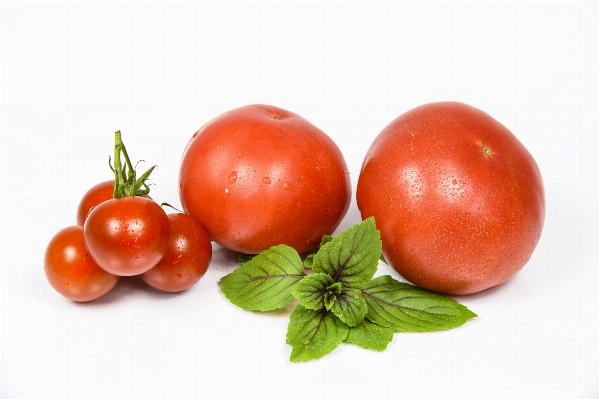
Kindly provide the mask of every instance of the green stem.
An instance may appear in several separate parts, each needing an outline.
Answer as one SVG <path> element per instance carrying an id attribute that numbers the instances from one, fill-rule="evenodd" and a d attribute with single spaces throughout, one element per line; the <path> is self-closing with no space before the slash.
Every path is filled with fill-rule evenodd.
<path id="1" fill-rule="evenodd" d="M 120 198 L 125 196 L 124 189 L 125 182 L 124 179 L 121 161 L 121 152 L 122 142 L 120 129 L 115 132 L 114 160 L 114 171 L 115 177 L 113 198 Z"/>
<path id="2" fill-rule="evenodd" d="M 155 167 L 154 165 L 148 170 L 138 179 L 136 179 L 136 171 L 131 162 L 122 139 L 120 130 L 115 131 L 114 164 L 114 169 L 110 163 L 109 157 L 109 165 L 114 173 L 115 178 L 113 198 L 121 198 L 127 196 L 149 196 L 149 188 L 146 182 Z M 121 153 L 125 159 L 125 165 L 122 164 L 121 157 Z"/>

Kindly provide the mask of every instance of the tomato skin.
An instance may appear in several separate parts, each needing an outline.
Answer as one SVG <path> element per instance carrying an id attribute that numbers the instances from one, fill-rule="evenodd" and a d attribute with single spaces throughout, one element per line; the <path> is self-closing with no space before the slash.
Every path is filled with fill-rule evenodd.
<path id="1" fill-rule="evenodd" d="M 135 196 L 108 200 L 95 207 L 89 215 L 84 226 L 84 233 L 85 241 L 89 251 L 100 267 L 113 274 L 121 276 L 138 275 L 152 268 L 162 259 L 168 248 L 170 233 L 170 226 L 168 218 L 162 208 L 152 200 L 142 197 Z"/>
<path id="2" fill-rule="evenodd" d="M 91 209 L 103 202 L 113 198 L 114 186 L 114 179 L 97 184 L 88 190 L 81 200 L 77 210 L 77 225 L 83 226 L 86 219 Z"/>
<path id="3" fill-rule="evenodd" d="M 375 139 L 364 160 L 357 188 L 357 203 L 363 219 L 374 215 L 383 243 L 383 253 L 391 265 L 407 280 L 426 289 L 449 294 L 468 294 L 478 292 L 505 282 L 525 265 L 539 241 L 544 221 L 545 205 L 543 182 L 538 166 L 529 152 L 507 128 L 484 112 L 468 105 L 455 102 L 442 102 L 422 105 L 394 119 Z"/>
<path id="4" fill-rule="evenodd" d="M 173 213 L 168 216 L 171 228 L 170 240 L 167 252 L 160 262 L 153 268 L 140 275 L 141 279 L 154 288 L 168 292 L 177 292 L 185 290 L 197 283 L 205 273 L 210 263 L 212 255 L 212 245 L 207 230 L 197 221 L 189 215 L 180 213 Z"/>
<path id="5" fill-rule="evenodd" d="M 86 249 L 83 233 L 83 227 L 76 225 L 61 230 L 52 238 L 46 249 L 44 260 L 44 268 L 46 277 L 51 286 L 59 293 L 68 299 L 79 302 L 85 302 L 95 300 L 110 291 L 118 283 L 119 277 L 108 273 L 98 266 Z"/>
<path id="6" fill-rule="evenodd" d="M 224 247 L 238 252 L 252 254 L 258 253 L 274 245 L 287 244 L 301 253 L 317 245 L 324 234 L 332 234 L 347 211 L 351 195 L 351 187 L 346 163 L 338 147 L 327 135 L 303 118 L 286 110 L 266 105 L 250 105 L 227 112 L 213 119 L 193 135 L 184 152 L 180 169 L 179 192 L 183 209 L 205 226 L 213 240 Z"/>

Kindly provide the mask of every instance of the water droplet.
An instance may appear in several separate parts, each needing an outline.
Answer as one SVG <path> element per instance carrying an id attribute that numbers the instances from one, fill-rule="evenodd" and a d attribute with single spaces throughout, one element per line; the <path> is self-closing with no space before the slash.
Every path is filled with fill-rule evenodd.
<path id="1" fill-rule="evenodd" d="M 229 192 L 229 191 L 226 187 L 224 190 L 225 195 L 226 194 L 230 193 Z"/>
<path id="2" fill-rule="evenodd" d="M 69 282 L 67 281 L 63 281 L 63 284 L 66 286 L 70 285 L 69 284 Z"/>
<path id="3" fill-rule="evenodd" d="M 232 171 L 228 177 L 228 182 L 232 184 L 234 184 L 236 182 L 237 178 L 237 173 L 236 171 Z"/>
<path id="4" fill-rule="evenodd" d="M 242 157 L 243 156 L 243 152 L 239 152 L 237 155 L 237 157 Z"/>
<path id="5" fill-rule="evenodd" d="M 292 183 L 290 182 L 285 182 L 284 184 L 284 188 L 288 190 L 290 190 L 292 187 Z"/>
<path id="6" fill-rule="evenodd" d="M 262 179 L 265 184 L 270 184 L 271 182 L 270 177 L 266 176 L 267 177 L 263 177 L 263 179 Z"/>

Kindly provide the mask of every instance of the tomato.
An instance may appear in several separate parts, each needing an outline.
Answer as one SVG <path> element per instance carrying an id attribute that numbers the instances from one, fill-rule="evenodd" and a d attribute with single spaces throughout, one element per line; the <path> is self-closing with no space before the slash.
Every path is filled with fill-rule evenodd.
<path id="1" fill-rule="evenodd" d="M 101 203 L 92 210 L 87 219 L 84 226 L 84 235 L 87 248 L 100 267 L 113 274 L 123 276 L 138 275 L 152 268 L 162 259 L 168 248 L 170 236 L 170 226 L 168 218 L 162 208 L 152 200 L 143 197 L 134 196 L 108 200 Z"/>
<path id="2" fill-rule="evenodd" d="M 484 112 L 468 105 L 455 102 L 440 102 L 420 106 L 396 118 L 374 140 L 363 163 L 357 190 L 357 203 L 363 219 L 374 215 L 383 243 L 383 253 L 391 265 L 407 280 L 426 289 L 451 294 L 471 294 L 505 282 L 526 264 L 540 238 L 545 216 L 544 189 L 540 171 L 531 154 L 507 128 Z"/>
<path id="3" fill-rule="evenodd" d="M 291 112 L 268 105 L 250 105 L 227 112 L 211 120 L 193 135 L 184 152 L 180 169 L 179 192 L 183 209 L 206 227 L 214 241 L 227 248 L 242 253 L 255 254 L 277 244 L 287 244 L 301 253 L 317 245 L 324 234 L 331 234 L 339 224 L 348 209 L 351 193 L 349 174 L 344 158 L 335 143 L 324 133 L 305 119 Z"/>
<path id="4" fill-rule="evenodd" d="M 200 280 L 207 270 L 212 254 L 212 245 L 207 230 L 197 221 L 189 215 L 180 213 L 168 214 L 171 229 L 169 246 L 167 252 L 160 262 L 154 267 L 139 276 L 149 285 L 160 290 L 170 292 L 176 292 L 188 289 Z"/>
<path id="5" fill-rule="evenodd" d="M 110 180 L 98 184 L 94 186 L 85 194 L 81 200 L 77 210 L 77 224 L 83 226 L 86 219 L 91 209 L 96 206 L 105 201 L 113 198 L 114 184 L 114 180 Z"/>
<path id="6" fill-rule="evenodd" d="M 111 290 L 118 281 L 119 277 L 111 274 L 101 269 L 87 251 L 84 240 L 83 227 L 76 225 L 61 230 L 52 238 L 45 252 L 44 267 L 47 280 L 56 291 L 68 299 L 79 302 L 92 301 L 102 296 Z"/>

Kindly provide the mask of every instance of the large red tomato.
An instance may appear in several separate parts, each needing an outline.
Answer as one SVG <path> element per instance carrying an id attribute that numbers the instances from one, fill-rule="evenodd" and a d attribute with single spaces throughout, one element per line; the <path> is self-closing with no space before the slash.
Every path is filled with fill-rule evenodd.
<path id="1" fill-rule="evenodd" d="M 545 206 L 543 183 L 539 169 L 530 153 L 507 128 L 487 114 L 473 107 L 458 102 L 440 102 L 420 106 L 396 118 L 376 138 L 369 150 L 363 164 L 357 188 L 357 203 L 363 218 L 374 216 L 381 234 L 384 255 L 392 266 L 405 278 L 415 284 L 427 289 L 450 294 L 470 294 L 503 283 L 523 267 L 530 257 L 539 240 L 544 222 Z"/>
<path id="2" fill-rule="evenodd" d="M 183 209 L 206 227 L 214 241 L 227 248 L 242 253 L 257 253 L 277 244 L 287 244 L 301 253 L 317 245 L 324 234 L 331 234 L 341 221 L 349 206 L 351 191 L 348 169 L 340 150 L 326 134 L 298 115 L 276 107 L 264 105 L 251 105 L 227 112 L 210 121 L 194 134 L 186 148 L 181 162 L 179 191 Z"/>

